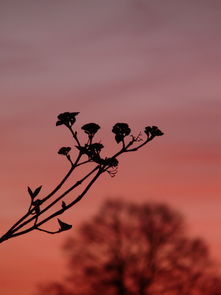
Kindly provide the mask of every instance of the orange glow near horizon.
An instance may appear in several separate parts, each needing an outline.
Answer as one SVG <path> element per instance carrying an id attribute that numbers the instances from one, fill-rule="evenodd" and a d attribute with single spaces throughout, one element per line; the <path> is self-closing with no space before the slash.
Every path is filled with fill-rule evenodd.
<path id="1" fill-rule="evenodd" d="M 66 270 L 61 248 L 65 239 L 77 228 L 80 222 L 89 218 L 106 198 L 115 197 L 137 202 L 157 201 L 167 203 L 184 214 L 190 235 L 200 236 L 208 242 L 213 256 L 220 265 L 221 236 L 219 231 L 221 198 L 220 175 L 221 154 L 220 126 L 221 88 L 220 78 L 221 68 L 221 40 L 221 3 L 208 1 L 161 1 L 157 4 L 153 1 L 112 0 L 76 1 L 31 1 L 23 0 L 0 3 L 0 22 L 3 33 L 0 39 L 1 112 L 1 167 L 0 228 L 1 234 L 21 216 L 28 204 L 27 186 L 36 187 L 43 184 L 42 193 L 48 193 L 68 169 L 68 164 L 56 154 L 59 147 L 71 145 L 71 137 L 63 127 L 55 127 L 56 115 L 66 111 L 80 111 L 75 127 L 79 129 L 82 125 L 89 122 L 96 122 L 102 127 L 97 136 L 107 148 L 107 154 L 117 149 L 111 130 L 115 122 L 127 122 L 136 135 L 147 125 L 157 125 L 166 135 L 156 139 L 140 151 L 121 157 L 118 174 L 113 178 L 103 175 L 80 204 L 64 216 L 64 220 L 73 224 L 72 232 L 51 236 L 38 232 L 10 240 L 0 246 L 0 293 L 4 295 L 32 295 L 38 283 L 61 279 Z"/>

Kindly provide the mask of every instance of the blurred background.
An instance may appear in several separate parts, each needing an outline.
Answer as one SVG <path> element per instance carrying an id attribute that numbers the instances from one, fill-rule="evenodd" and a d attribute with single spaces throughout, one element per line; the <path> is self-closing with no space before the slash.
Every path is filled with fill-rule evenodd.
<path id="1" fill-rule="evenodd" d="M 205 0 L 177 1 L 134 0 L 54 1 L 0 0 L 0 70 L 1 166 L 0 229 L 2 234 L 24 213 L 29 204 L 27 186 L 34 187 L 43 185 L 41 195 L 47 194 L 68 170 L 68 163 L 56 154 L 59 147 L 73 145 L 71 137 L 63 126 L 55 127 L 57 115 L 65 111 L 80 112 L 76 124 L 78 131 L 84 123 L 96 122 L 102 127 L 96 137 L 106 146 L 106 153 L 110 154 L 118 148 L 111 130 L 115 122 L 127 122 L 135 135 L 149 125 L 157 125 L 165 133 L 140 151 L 121 157 L 117 177 L 102 176 L 89 192 L 85 199 L 62 218 L 73 225 L 73 234 L 82 222 L 91 218 L 105 199 L 112 197 L 138 203 L 153 201 L 167 203 L 185 216 L 190 235 L 203 237 L 207 242 L 218 265 L 221 261 L 220 250 L 221 242 L 220 227 L 220 164 L 221 160 L 220 151 L 221 141 L 219 129 L 220 124 L 221 90 L 220 78 L 221 72 L 220 54 L 221 50 L 221 2 Z M 66 264 L 60 248 L 71 232 L 50 236 L 39 231 L 8 241 L 0 246 L 0 290 L 3 295 L 31 295 L 37 283 L 58 280 L 66 273 Z"/>

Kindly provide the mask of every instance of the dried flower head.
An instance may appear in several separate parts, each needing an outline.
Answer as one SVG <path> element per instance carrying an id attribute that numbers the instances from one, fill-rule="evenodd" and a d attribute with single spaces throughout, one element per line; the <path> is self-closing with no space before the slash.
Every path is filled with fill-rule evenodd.
<path id="1" fill-rule="evenodd" d="M 117 167 L 119 163 L 119 162 L 116 158 L 112 157 L 113 158 L 107 158 L 104 160 L 105 164 L 109 166 L 110 167 Z"/>
<path id="2" fill-rule="evenodd" d="M 58 154 L 67 156 L 71 149 L 71 147 L 63 147 L 59 149 Z"/>
<path id="3" fill-rule="evenodd" d="M 123 141 L 124 137 L 130 134 L 131 130 L 128 125 L 127 123 L 116 123 L 113 127 L 112 131 L 115 135 L 115 139 L 118 144 L 120 142 Z"/>
<path id="4" fill-rule="evenodd" d="M 101 149 L 105 147 L 100 143 L 95 143 L 90 145 L 90 149 L 95 151 L 96 153 L 100 153 Z"/>
<path id="5" fill-rule="evenodd" d="M 66 112 L 62 113 L 57 116 L 58 120 L 56 123 L 56 126 L 64 125 L 68 127 L 70 127 L 76 122 L 76 118 L 75 117 L 80 113 L 78 112 Z"/>
<path id="6" fill-rule="evenodd" d="M 148 137 L 148 139 L 151 135 L 153 137 L 157 136 L 161 136 L 165 134 L 156 126 L 147 126 L 144 131 Z"/>
<path id="7" fill-rule="evenodd" d="M 98 124 L 94 123 L 90 123 L 83 125 L 81 128 L 83 131 L 91 137 L 93 137 L 97 132 L 100 128 L 100 126 Z"/>

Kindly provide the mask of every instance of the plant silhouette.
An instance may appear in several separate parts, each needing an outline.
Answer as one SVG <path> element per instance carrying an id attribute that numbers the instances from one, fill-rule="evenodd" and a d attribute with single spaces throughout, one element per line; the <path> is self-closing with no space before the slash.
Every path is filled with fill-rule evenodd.
<path id="1" fill-rule="evenodd" d="M 57 218 L 58 228 L 55 232 L 41 227 L 49 221 L 55 218 L 71 208 L 83 198 L 92 186 L 103 173 L 107 173 L 113 177 L 117 172 L 117 168 L 119 163 L 118 159 L 122 154 L 139 150 L 141 148 L 158 136 L 164 135 L 157 126 L 148 126 L 144 128 L 145 139 L 141 139 L 141 134 L 135 136 L 131 134 L 131 130 L 127 123 L 116 123 L 113 127 L 112 132 L 114 133 L 116 142 L 120 147 L 118 151 L 111 156 L 103 157 L 101 154 L 104 147 L 101 143 L 95 141 L 95 135 L 101 127 L 95 123 L 90 123 L 86 124 L 81 127 L 82 131 L 86 133 L 87 137 L 86 143 L 82 144 L 79 138 L 78 133 L 75 127 L 76 118 L 80 112 L 66 112 L 58 115 L 57 119 L 56 126 L 64 126 L 69 130 L 73 138 L 77 152 L 76 158 L 72 160 L 71 152 L 72 148 L 64 146 L 58 150 L 58 154 L 66 158 L 70 165 L 70 169 L 60 182 L 48 195 L 40 197 L 42 185 L 34 189 L 28 187 L 27 189 L 30 199 L 30 205 L 25 214 L 4 234 L 0 238 L 0 244 L 12 238 L 26 234 L 34 230 L 38 230 L 50 234 L 56 234 L 70 229 L 73 226 Z M 60 190 L 67 182 L 73 174 L 86 166 L 91 170 L 85 170 L 85 174 L 73 184 L 63 192 L 59 194 Z M 73 197 L 73 199 L 67 203 L 65 199 L 68 194 L 82 187 L 80 194 Z M 60 202 L 60 208 L 55 207 Z M 55 211 L 51 212 L 52 208 Z"/>
<path id="2" fill-rule="evenodd" d="M 99 294 L 112 295 L 189 295 L 221 295 L 221 279 L 215 275 L 215 267 L 210 257 L 208 248 L 202 240 L 197 238 L 189 238 L 186 233 L 183 218 L 176 212 L 164 204 L 148 203 L 139 205 L 131 203 L 127 203 L 117 200 L 109 200 L 103 205 L 98 213 L 89 221 L 81 225 L 78 232 L 67 240 L 64 247 L 69 267 L 69 274 L 67 279 L 60 283 L 50 283 L 39 287 L 36 295 L 95 295 Z"/>

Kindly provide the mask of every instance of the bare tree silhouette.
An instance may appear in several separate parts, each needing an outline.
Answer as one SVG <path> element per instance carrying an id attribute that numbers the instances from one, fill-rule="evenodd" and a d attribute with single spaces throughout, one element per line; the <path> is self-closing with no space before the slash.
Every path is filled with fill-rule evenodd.
<path id="1" fill-rule="evenodd" d="M 39 287 L 37 295 L 95 295 L 100 294 L 113 295 L 221 295 L 221 279 L 214 275 L 216 269 L 210 257 L 208 248 L 202 240 L 197 238 L 189 238 L 186 234 L 183 219 L 179 214 L 165 205 L 153 203 L 138 205 L 113 200 L 105 203 L 97 215 L 81 226 L 75 237 L 69 238 L 65 244 L 64 248 L 69 264 L 69 277 L 62 283 L 53 283 Z"/>
<path id="2" fill-rule="evenodd" d="M 38 197 L 41 193 L 42 185 L 33 190 L 28 186 L 28 193 L 30 197 L 30 205 L 25 214 L 4 234 L 0 238 L 0 243 L 12 238 L 37 230 L 51 234 L 59 233 L 70 229 L 73 226 L 58 219 L 59 228 L 55 231 L 44 229 L 41 226 L 68 210 L 81 200 L 87 193 L 92 186 L 102 174 L 106 172 L 113 177 L 117 173 L 118 161 L 119 156 L 125 153 L 136 151 L 158 136 L 164 135 L 156 126 L 148 126 L 144 128 L 145 138 L 143 141 L 140 134 L 136 136 L 131 135 L 131 130 L 127 123 L 116 123 L 113 127 L 112 131 L 115 136 L 116 143 L 120 145 L 120 149 L 111 156 L 105 157 L 101 157 L 101 152 L 104 147 L 100 142 L 94 141 L 95 135 L 101 127 L 95 123 L 87 123 L 80 128 L 86 133 L 87 137 L 86 143 L 82 144 L 79 138 L 78 133 L 73 126 L 76 121 L 76 117 L 80 112 L 66 112 L 59 115 L 55 126 L 65 126 L 70 132 L 74 140 L 77 153 L 75 160 L 72 159 L 71 152 L 71 147 L 61 147 L 57 153 L 63 156 L 68 160 L 70 167 L 67 173 L 56 187 L 46 196 Z M 84 168 L 82 178 L 75 180 L 62 194 L 60 191 L 70 178 L 74 172 L 78 171 Z M 79 195 L 75 195 L 72 200 L 67 203 L 65 201 L 66 196 L 76 189 L 83 187 Z M 60 208 L 55 207 L 56 203 L 60 203 Z M 78 174 L 82 176 L 82 172 Z"/>

